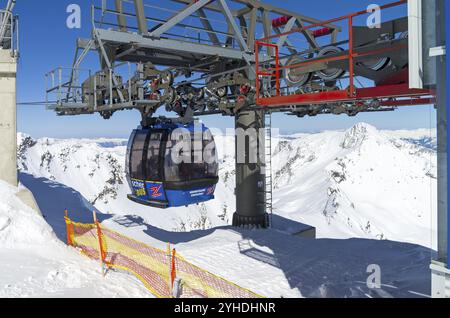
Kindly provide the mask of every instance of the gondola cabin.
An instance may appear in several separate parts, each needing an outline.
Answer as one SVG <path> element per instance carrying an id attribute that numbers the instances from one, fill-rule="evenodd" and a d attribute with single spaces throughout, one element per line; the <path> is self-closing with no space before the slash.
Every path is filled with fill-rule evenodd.
<path id="1" fill-rule="evenodd" d="M 218 178 L 218 163 L 214 139 L 209 129 L 200 123 L 193 123 L 187 124 L 167 122 L 158 122 L 147 127 L 134 130 L 130 138 L 127 150 L 126 172 L 128 182 L 132 191 L 128 198 L 137 203 L 159 208 L 165 208 L 185 206 L 196 204 L 214 199 L 214 194 Z"/>

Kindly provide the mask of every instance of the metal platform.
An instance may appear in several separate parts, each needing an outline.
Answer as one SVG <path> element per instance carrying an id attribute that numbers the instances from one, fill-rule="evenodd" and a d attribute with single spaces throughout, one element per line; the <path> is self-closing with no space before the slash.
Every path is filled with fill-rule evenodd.
<path id="1" fill-rule="evenodd" d="M 378 28 L 371 29 L 355 26 L 354 21 L 359 17 L 368 15 L 368 11 L 361 11 L 304 27 L 289 30 L 280 34 L 258 40 L 255 45 L 256 69 L 256 105 L 274 108 L 285 105 L 306 106 L 316 109 L 313 105 L 321 105 L 328 104 L 344 113 L 355 115 L 359 109 L 376 111 L 392 107 L 435 104 L 434 91 L 427 89 L 413 89 L 409 88 L 408 69 L 408 20 L 403 18 L 385 22 Z M 321 36 L 328 33 L 324 26 L 331 23 L 347 25 L 348 38 L 339 42 L 329 54 L 322 54 L 316 49 L 309 49 L 291 55 L 281 45 L 290 37 L 295 37 L 300 32 L 311 30 Z M 296 72 L 296 76 L 311 77 L 310 81 L 300 88 L 286 85 L 286 78 L 281 77 L 288 72 Z M 408 1 L 401 1 L 380 7 L 382 11 L 406 5 Z M 339 76 L 327 80 L 326 76 L 319 75 L 336 69 Z M 262 52 L 274 58 L 268 60 L 258 60 Z M 288 63 L 293 57 L 304 57 L 297 63 Z M 304 115 L 304 108 L 297 106 L 300 115 Z M 269 85 L 272 89 L 260 89 Z M 316 53 L 315 57 L 306 59 Z M 364 87 L 363 82 L 367 83 Z"/>

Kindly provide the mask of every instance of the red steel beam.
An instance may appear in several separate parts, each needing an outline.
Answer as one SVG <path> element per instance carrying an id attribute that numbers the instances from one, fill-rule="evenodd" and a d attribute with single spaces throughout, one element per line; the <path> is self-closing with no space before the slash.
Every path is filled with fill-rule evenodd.
<path id="1" fill-rule="evenodd" d="M 428 105 L 437 103 L 435 98 L 410 98 L 412 99 L 408 99 L 396 100 L 397 99 L 391 100 L 386 100 L 381 102 L 381 106 L 391 107 L 402 106 L 413 106 Z"/>
<path id="2" fill-rule="evenodd" d="M 402 84 L 398 85 L 389 85 L 367 88 L 355 89 L 355 96 L 350 98 L 348 90 L 341 90 L 335 91 L 293 95 L 269 97 L 267 98 L 257 98 L 257 106 L 270 107 L 276 107 L 290 105 L 322 104 L 336 102 L 352 102 L 363 101 L 372 99 L 395 98 L 416 98 L 422 96 L 429 96 L 433 94 L 430 90 L 410 89 L 407 84 Z M 405 100 L 404 103 L 409 104 Z M 410 102 L 414 104 L 415 102 Z"/>

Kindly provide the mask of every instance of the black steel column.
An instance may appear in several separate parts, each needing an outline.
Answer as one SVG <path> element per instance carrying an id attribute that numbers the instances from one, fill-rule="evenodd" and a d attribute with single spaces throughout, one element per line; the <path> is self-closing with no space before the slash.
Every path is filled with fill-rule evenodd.
<path id="1" fill-rule="evenodd" d="M 267 228 L 269 224 L 268 214 L 266 213 L 265 174 L 264 168 L 265 154 L 264 115 L 264 111 L 241 111 L 236 116 L 236 194 L 236 212 L 233 217 L 233 226 Z M 242 132 L 247 133 L 244 139 Z"/>

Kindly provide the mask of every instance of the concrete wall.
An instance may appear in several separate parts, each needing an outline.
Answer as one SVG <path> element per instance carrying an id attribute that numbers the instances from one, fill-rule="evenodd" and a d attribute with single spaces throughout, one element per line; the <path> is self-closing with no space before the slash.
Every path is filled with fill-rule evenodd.
<path id="1" fill-rule="evenodd" d="M 432 298 L 450 298 L 450 270 L 446 268 L 445 264 L 435 261 L 433 261 L 431 265 L 432 279 Z"/>
<path id="2" fill-rule="evenodd" d="M 39 215 L 43 216 L 37 203 L 32 192 L 26 188 L 22 187 L 16 194 L 16 195 L 22 202 L 35 211 Z"/>
<path id="3" fill-rule="evenodd" d="M 0 180 L 5 181 L 13 186 L 18 186 L 17 159 L 17 142 L 16 97 L 16 86 L 17 58 L 11 56 L 11 50 L 4 50 L 0 49 Z M 17 196 L 26 204 L 40 214 L 41 213 L 32 193 L 27 188 L 23 188 L 18 191 Z"/>
<path id="4" fill-rule="evenodd" d="M 16 115 L 16 82 L 17 62 L 16 58 L 11 57 L 11 50 L 0 50 L 0 180 L 3 180 L 16 187 L 18 183 L 17 170 L 17 138 Z"/>

